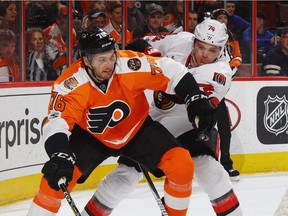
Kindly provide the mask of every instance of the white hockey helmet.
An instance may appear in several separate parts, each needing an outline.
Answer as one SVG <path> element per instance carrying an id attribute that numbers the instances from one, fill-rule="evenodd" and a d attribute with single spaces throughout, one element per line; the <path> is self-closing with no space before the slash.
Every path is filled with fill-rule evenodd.
<path id="1" fill-rule="evenodd" d="M 194 33 L 197 40 L 213 45 L 215 45 L 221 48 L 220 54 L 219 57 L 221 55 L 223 51 L 228 39 L 227 28 L 225 24 L 218 21 L 210 18 L 205 18 L 201 23 L 196 26 Z"/>

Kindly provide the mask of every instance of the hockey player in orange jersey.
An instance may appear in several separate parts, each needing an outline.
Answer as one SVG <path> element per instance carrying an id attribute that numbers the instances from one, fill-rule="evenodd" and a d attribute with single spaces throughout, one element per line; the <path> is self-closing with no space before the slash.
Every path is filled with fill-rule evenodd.
<path id="1" fill-rule="evenodd" d="M 146 36 L 144 40 L 138 39 L 127 45 L 126 49 L 131 50 L 135 50 L 152 55 L 159 54 L 173 59 L 184 64 L 193 75 L 199 86 L 207 95 L 216 107 L 230 89 L 233 73 L 227 59 L 223 54 L 228 37 L 226 26 L 215 20 L 208 18 L 196 26 L 195 31 L 195 35 L 188 32 L 184 32 L 163 36 Z M 163 92 L 152 92 L 147 91 L 148 101 L 151 101 L 150 111 L 149 113 L 153 120 L 156 120 L 166 127 L 181 143 L 185 148 L 189 150 L 194 162 L 194 178 L 208 196 L 212 207 L 216 215 L 220 216 L 243 216 L 242 209 L 228 174 L 218 160 L 220 155 L 219 148 L 219 137 L 216 128 L 211 131 L 209 140 L 205 141 L 197 139 L 197 131 L 188 120 L 184 104 L 176 104 Z M 116 208 L 120 201 L 127 197 L 137 185 L 142 176 L 138 164 L 126 158 L 121 157 L 118 161 L 119 166 L 103 178 L 93 196 L 96 198 L 98 206 L 102 208 L 109 208 L 111 213 Z M 121 182 L 116 182 L 114 176 L 122 175 Z M 107 214 L 100 216 L 107 216 Z"/>
<path id="2" fill-rule="evenodd" d="M 190 197 L 194 167 L 193 162 L 187 150 L 183 148 L 173 136 L 159 123 L 153 121 L 149 115 L 149 106 L 144 91 L 145 89 L 160 90 L 172 95 L 177 95 L 178 101 L 186 103 L 188 116 L 191 122 L 199 121 L 199 128 L 213 127 L 215 108 L 199 88 L 192 74 L 188 72 L 185 66 L 169 58 L 150 57 L 143 54 L 131 51 L 118 51 L 114 39 L 106 32 L 99 28 L 91 30 L 84 30 L 79 35 L 78 42 L 82 57 L 62 73 L 52 86 L 51 97 L 48 110 L 48 119 L 43 128 L 43 141 L 50 160 L 46 162 L 42 170 L 43 176 L 39 189 L 28 212 L 28 216 L 49 216 L 56 215 L 60 207 L 64 194 L 59 190 L 58 181 L 65 176 L 69 192 L 78 183 L 83 183 L 94 169 L 106 159 L 111 156 L 123 156 L 139 163 L 149 171 L 156 176 L 166 174 L 164 187 L 165 208 L 170 216 L 182 216 L 186 215 Z M 87 204 L 81 215 L 106 215 L 99 211 L 94 196 Z"/>

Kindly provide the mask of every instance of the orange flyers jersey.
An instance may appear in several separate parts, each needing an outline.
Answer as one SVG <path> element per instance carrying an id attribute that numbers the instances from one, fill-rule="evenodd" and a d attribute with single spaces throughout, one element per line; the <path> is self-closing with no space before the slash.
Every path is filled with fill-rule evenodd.
<path id="1" fill-rule="evenodd" d="M 103 29 L 109 33 L 111 37 L 113 37 L 117 43 L 122 43 L 122 35 L 118 32 L 117 32 L 110 21 L 109 22 Z M 127 43 L 131 42 L 132 40 L 132 36 L 131 32 L 127 30 L 126 32 L 127 36 Z"/>
<path id="2" fill-rule="evenodd" d="M 56 47 L 58 52 L 65 52 L 67 51 L 67 47 L 63 39 L 59 28 L 57 25 L 58 24 L 52 24 L 52 25 L 43 30 L 45 37 L 48 42 L 52 44 Z M 73 30 L 73 36 L 72 38 L 73 42 L 73 46 L 76 46 L 76 33 L 74 29 Z"/>
<path id="3" fill-rule="evenodd" d="M 164 91 L 170 94 L 175 94 L 174 89 L 178 83 L 187 72 L 186 67 L 170 58 L 162 58 L 146 56 L 144 54 L 126 50 L 119 51 L 114 73 L 108 82 L 106 91 L 104 92 L 97 86 L 94 83 L 88 75 L 81 60 L 79 60 L 66 69 L 53 84 L 48 114 L 48 119 L 43 129 L 44 133 L 43 138 L 44 142 L 49 137 L 59 132 L 65 133 L 69 136 L 75 123 L 98 139 L 105 145 L 111 148 L 118 149 L 126 145 L 134 136 L 142 125 L 145 119 L 148 116 L 149 106 L 143 90 L 147 89 Z"/>
<path id="4" fill-rule="evenodd" d="M 8 61 L 8 60 L 4 58 L 0 58 L 0 82 L 9 81 L 21 81 L 20 70 L 19 65 L 17 65 L 15 61 Z"/>
<path id="5" fill-rule="evenodd" d="M 171 13 L 169 13 L 165 15 L 164 20 L 162 24 L 162 25 L 166 28 L 171 32 L 177 28 L 177 25 L 175 23 L 175 19 L 173 14 Z"/>

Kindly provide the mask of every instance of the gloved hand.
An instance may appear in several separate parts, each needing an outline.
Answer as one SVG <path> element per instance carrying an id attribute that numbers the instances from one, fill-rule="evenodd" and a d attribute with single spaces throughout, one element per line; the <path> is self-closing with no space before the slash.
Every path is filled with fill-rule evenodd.
<path id="1" fill-rule="evenodd" d="M 42 173 L 44 174 L 44 178 L 47 180 L 50 187 L 57 191 L 60 189 L 58 185 L 58 181 L 63 177 L 67 178 L 66 179 L 66 188 L 72 179 L 74 166 L 76 158 L 74 154 L 70 155 L 66 153 L 61 152 L 57 152 L 53 154 L 52 155 L 49 161 L 47 161 L 42 169 Z"/>
<path id="2" fill-rule="evenodd" d="M 216 108 L 204 93 L 199 93 L 199 94 L 187 97 L 185 101 L 186 103 L 187 111 L 189 120 L 192 124 L 194 128 L 198 131 L 198 140 L 202 141 L 206 141 L 209 140 L 209 135 L 216 122 L 215 118 Z"/>
<path id="3" fill-rule="evenodd" d="M 138 51 L 139 52 L 143 52 L 145 55 L 156 56 L 160 57 L 161 56 L 161 52 L 158 50 L 152 47 L 146 40 L 138 38 L 131 42 L 126 45 L 125 49 L 128 50 Z"/>

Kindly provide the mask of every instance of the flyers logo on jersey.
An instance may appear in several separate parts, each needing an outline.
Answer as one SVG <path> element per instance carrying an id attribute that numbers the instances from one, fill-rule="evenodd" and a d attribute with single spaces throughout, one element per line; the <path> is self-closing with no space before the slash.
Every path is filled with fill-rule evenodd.
<path id="1" fill-rule="evenodd" d="M 128 68 L 134 71 L 136 71 L 140 69 L 141 65 L 141 61 L 137 58 L 131 58 L 133 59 L 129 59 L 127 63 Z"/>
<path id="2" fill-rule="evenodd" d="M 214 71 L 213 80 L 214 81 L 220 84 L 221 85 L 225 86 L 226 82 L 226 78 L 223 74 L 215 72 Z"/>
<path id="3" fill-rule="evenodd" d="M 67 79 L 63 82 L 65 83 L 63 84 L 65 88 L 72 90 L 79 84 L 76 78 L 75 77 L 71 77 Z"/>
<path id="4" fill-rule="evenodd" d="M 126 118 L 130 113 L 130 107 L 125 102 L 121 101 L 114 101 L 113 103 L 105 107 L 101 107 L 93 108 L 89 109 L 88 118 L 88 130 L 92 132 L 93 133 L 101 134 L 108 127 L 112 128 L 113 127 L 114 127 Z"/>

